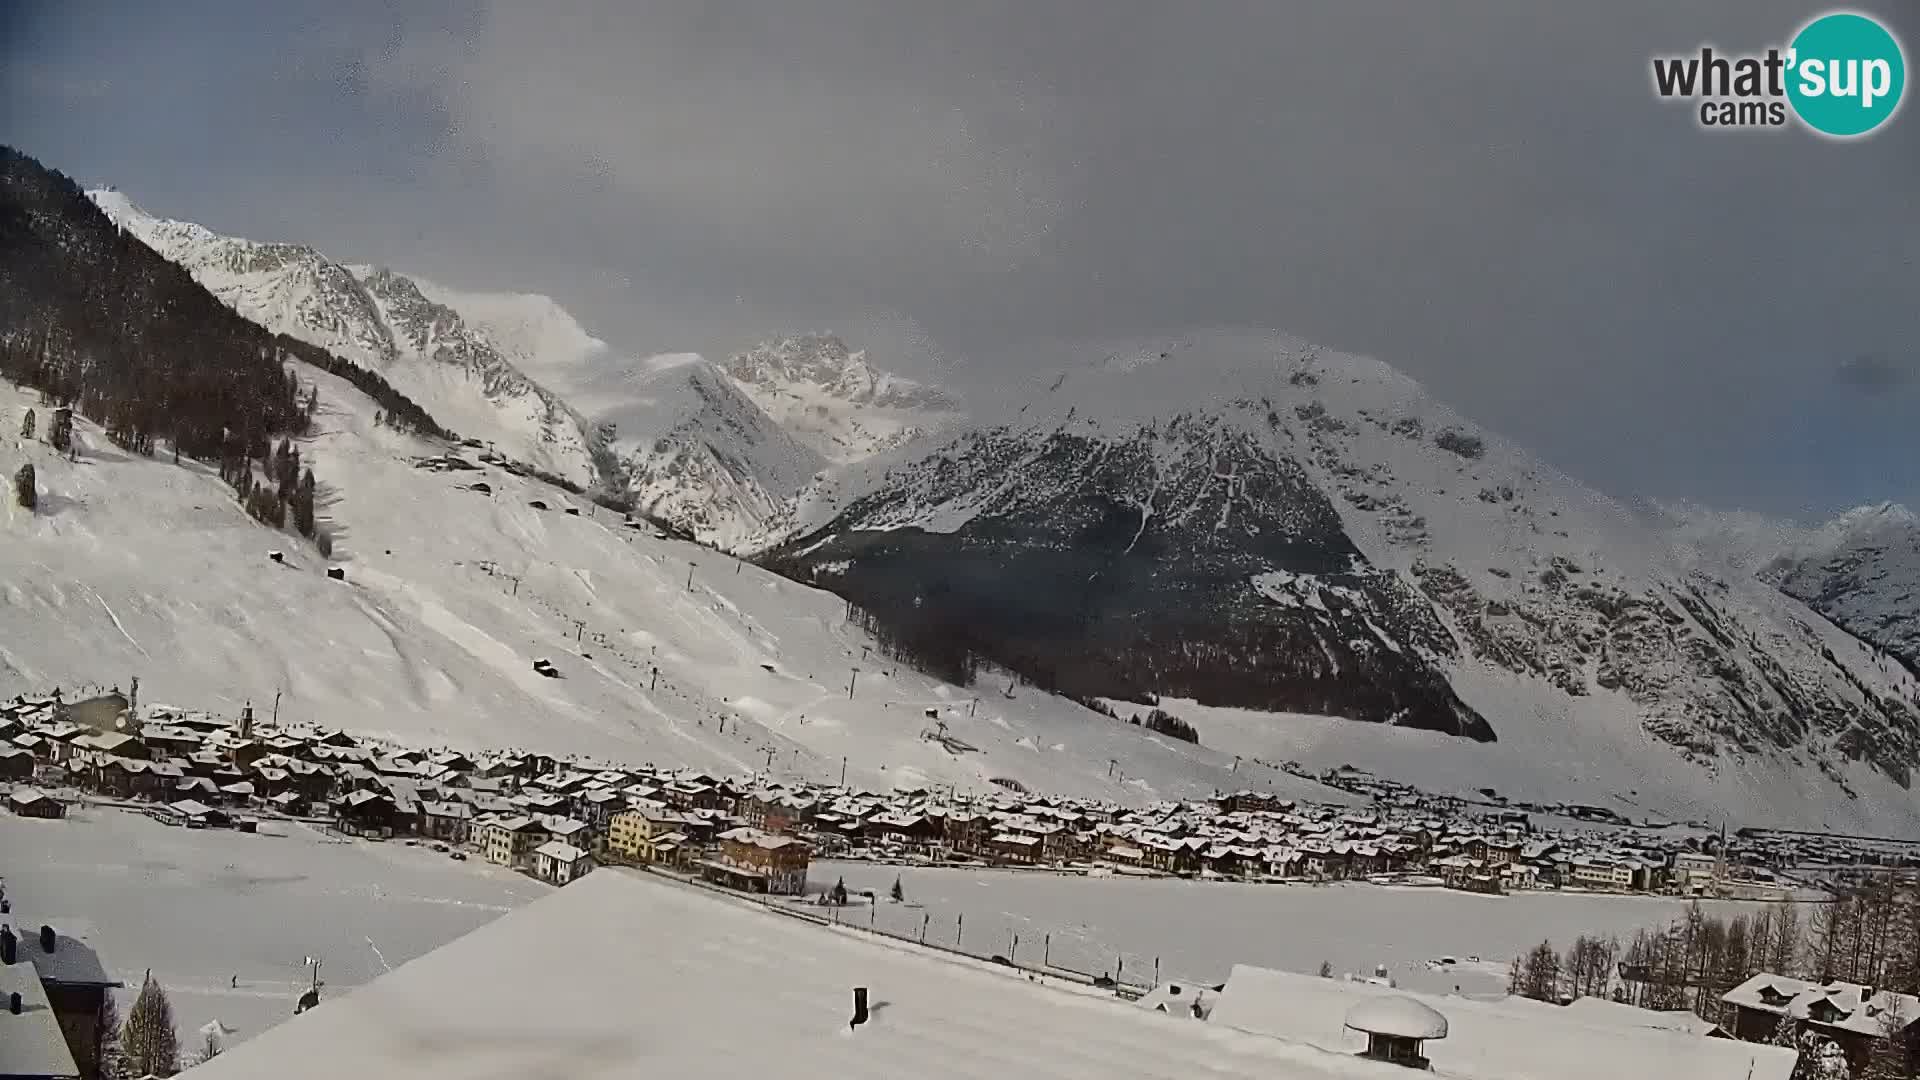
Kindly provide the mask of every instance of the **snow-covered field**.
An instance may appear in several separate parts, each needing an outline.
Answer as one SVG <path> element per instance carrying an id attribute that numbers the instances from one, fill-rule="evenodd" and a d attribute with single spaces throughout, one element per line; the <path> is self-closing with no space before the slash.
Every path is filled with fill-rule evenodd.
<path id="1" fill-rule="evenodd" d="M 336 995 L 444 944 L 551 890 L 546 885 L 473 859 L 462 862 L 398 843 L 335 842 L 303 824 L 267 822 L 259 835 L 168 827 L 133 812 L 77 805 L 64 822 L 0 816 L 0 868 L 13 909 L 9 919 L 31 928 L 47 923 L 94 946 L 108 970 L 128 986 L 121 1001 L 123 1015 L 148 968 L 168 990 L 185 1046 L 197 1046 L 196 1030 L 217 1017 L 242 1041 L 291 1016 L 298 994 L 307 984 L 306 956 L 322 958 L 323 997 Z"/>
<path id="2" fill-rule="evenodd" d="M 1493 898 L 1437 888 L 1387 887 L 1363 884 L 1265 885 L 1117 877 L 1094 878 L 1033 872 L 906 868 L 863 863 L 820 862 L 809 871 L 810 888 L 823 891 L 843 877 L 850 893 L 875 892 L 878 907 L 848 906 L 842 920 L 917 937 L 925 919 L 929 941 L 952 947 L 959 930 L 963 949 L 1005 955 L 1019 934 L 1017 961 L 1039 963 L 1045 948 L 1052 963 L 1092 974 L 1122 974 L 1127 982 L 1150 982 L 1157 956 L 1162 977 L 1223 982 L 1235 962 L 1312 973 L 1325 960 L 1339 973 L 1369 974 L 1381 963 L 1401 986 L 1433 992 L 1497 993 L 1504 990 L 1509 958 L 1547 939 L 1563 949 L 1579 934 L 1622 935 L 1679 917 L 1686 902 L 1672 898 L 1541 892 Z M 896 876 L 901 880 L 905 903 L 887 899 Z M 1759 905 L 1714 902 L 1716 910 L 1751 910 Z M 1429 964 L 1447 955 L 1457 960 L 1453 966 Z"/>
<path id="3" fill-rule="evenodd" d="M 64 822 L 0 816 L 0 851 L 13 920 L 32 927 L 48 922 L 96 947 L 109 970 L 134 989 L 148 968 L 170 989 L 180 1030 L 189 1034 L 216 1017 L 245 1039 L 291 1016 L 311 956 L 321 956 L 328 995 L 338 995 L 551 891 L 533 880 L 472 859 L 462 862 L 396 842 L 338 841 L 304 825 L 268 821 L 260 835 L 166 827 L 133 812 L 79 805 Z M 1324 959 L 1339 972 L 1369 973 L 1382 962 L 1402 986 L 1435 991 L 1493 992 L 1503 988 L 1506 958 L 1547 938 L 1564 948 L 1579 933 L 1622 933 L 1680 915 L 1680 900 L 1549 893 L 1492 898 L 1442 890 L 1350 885 L 1253 885 L 823 862 L 810 875 L 814 889 L 827 889 L 842 876 L 855 894 L 871 888 L 881 899 L 871 915 L 881 928 L 916 937 L 925 918 L 930 942 L 953 945 L 959 916 L 964 916 L 963 947 L 982 954 L 1007 953 L 1017 932 L 1022 963 L 1042 960 L 1092 973 L 1114 972 L 1123 959 L 1127 981 L 1148 981 L 1158 957 L 1164 977 L 1221 981 L 1235 962 L 1313 972 Z M 841 914 L 847 922 L 866 926 L 870 910 L 856 903 Z M 905 903 L 886 899 L 896 875 L 902 879 Z M 1428 965 L 1446 954 L 1459 962 L 1448 969 Z"/>

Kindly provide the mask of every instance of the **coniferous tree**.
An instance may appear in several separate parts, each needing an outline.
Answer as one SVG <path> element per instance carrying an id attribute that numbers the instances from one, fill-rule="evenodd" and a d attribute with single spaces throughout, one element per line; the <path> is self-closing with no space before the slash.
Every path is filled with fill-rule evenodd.
<path id="1" fill-rule="evenodd" d="M 1330 962 L 1323 960 L 1320 964 L 1317 971 L 1318 977 L 1330 979 L 1333 975 L 1333 968 Z"/>
<path id="2" fill-rule="evenodd" d="M 14 477 L 14 492 L 17 504 L 30 511 L 36 510 L 37 504 L 36 472 L 33 464 L 29 462 L 21 465 Z"/>
<path id="3" fill-rule="evenodd" d="M 149 973 L 128 1015 L 121 1036 L 121 1047 L 130 1073 L 135 1076 L 171 1077 L 180 1070 L 178 1039 L 170 1004 L 163 988 Z"/>
<path id="4" fill-rule="evenodd" d="M 1523 979 L 1523 996 L 1542 1001 L 1554 1001 L 1558 999 L 1561 968 L 1560 959 L 1549 941 L 1543 941 L 1526 956 Z"/>
<path id="5" fill-rule="evenodd" d="M 896 902 L 904 902 L 904 892 L 901 877 L 897 875 L 895 881 L 890 890 L 890 898 Z"/>
<path id="6" fill-rule="evenodd" d="M 314 505 L 315 491 L 315 480 L 310 468 L 302 474 L 291 503 L 294 527 L 302 536 L 313 537 L 315 533 Z"/>
<path id="7" fill-rule="evenodd" d="M 104 995 L 96 1021 L 96 1030 L 98 1034 L 98 1059 L 100 1080 L 130 1080 L 121 1044 L 121 1022 L 116 1002 L 112 993 Z"/>
<path id="8" fill-rule="evenodd" d="M 26 412 L 22 423 L 21 440 L 32 440 L 35 434 L 36 422 L 36 412 L 30 408 Z"/>

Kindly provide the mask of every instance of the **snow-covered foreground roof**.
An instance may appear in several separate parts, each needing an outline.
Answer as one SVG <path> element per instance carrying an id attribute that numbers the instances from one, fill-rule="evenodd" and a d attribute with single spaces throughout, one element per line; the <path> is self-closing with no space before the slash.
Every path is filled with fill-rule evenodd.
<path id="1" fill-rule="evenodd" d="M 0 965 L 0 1077 L 55 1078 L 79 1077 L 79 1073 L 58 1024 L 52 1015 L 49 1000 L 33 965 L 24 961 L 11 965 Z M 22 1010 L 17 1016 L 6 1005 L 16 992 L 22 998 Z"/>
<path id="2" fill-rule="evenodd" d="M 1422 1051 L 1439 1073 L 1488 1080 L 1670 1080 L 1789 1080 L 1797 1055 L 1789 1049 L 1654 1029 L 1633 1023 L 1603 1022 L 1592 1016 L 1556 1015 L 1555 1007 L 1517 1008 L 1503 1003 L 1415 994 L 1365 983 L 1319 978 L 1237 964 L 1211 1012 L 1210 1023 L 1338 1051 L 1364 1049 L 1365 1037 L 1346 1028 L 1349 1011 L 1357 1005 L 1379 999 L 1403 998 L 1428 1005 L 1447 1019 L 1447 1037 L 1425 1043 Z"/>
<path id="3" fill-rule="evenodd" d="M 1378 1076 L 1378 1064 L 1213 1025 L 1173 1020 L 1075 986 L 1034 983 L 1023 973 L 775 914 L 742 902 L 616 868 L 593 874 L 342 997 L 334 998 L 195 1069 L 196 1080 L 272 1076 L 282 1080 L 424 1080 L 505 1076 L 630 1077 L 955 1078 L 1199 1076 L 1272 1080 Z M 867 987 L 871 1019 L 851 1030 L 854 987 Z"/>

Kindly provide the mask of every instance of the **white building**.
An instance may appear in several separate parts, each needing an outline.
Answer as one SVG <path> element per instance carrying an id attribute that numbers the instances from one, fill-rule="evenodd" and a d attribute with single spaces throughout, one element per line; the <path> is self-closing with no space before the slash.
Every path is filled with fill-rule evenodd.
<path id="1" fill-rule="evenodd" d="M 560 840 L 551 840 L 534 849 L 534 872 L 537 877 L 552 884 L 564 885 L 590 872 L 594 867 L 594 861 L 590 853 Z"/>

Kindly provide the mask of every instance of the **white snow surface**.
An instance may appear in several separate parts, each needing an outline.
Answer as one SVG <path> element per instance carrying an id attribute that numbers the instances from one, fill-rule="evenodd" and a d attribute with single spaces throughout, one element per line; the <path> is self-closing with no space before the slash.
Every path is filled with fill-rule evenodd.
<path id="1" fill-rule="evenodd" d="M 398 843 L 328 842 L 317 829 L 293 822 L 265 822 L 258 834 L 168 827 L 137 813 L 75 805 L 63 821 L 0 815 L 0 850 L 6 853 L 7 887 L 16 926 L 48 924 L 87 943 L 124 987 L 119 996 L 123 1018 L 149 968 L 168 992 L 186 1051 L 198 1046 L 191 1033 L 216 1019 L 234 1031 L 227 1043 L 242 1042 L 287 1019 L 311 977 L 305 957 L 322 958 L 323 1000 L 327 1001 L 549 892 L 549 886 L 474 858 L 462 862 Z"/>
<path id="2" fill-rule="evenodd" d="M 980 1077 L 1112 1078 L 1186 1075 L 1271 1080 L 1374 1076 L 1378 1068 L 1343 1054 L 1202 1024 L 1181 1023 L 1066 983 L 1030 981 L 1025 974 L 770 913 L 744 902 L 614 868 L 596 872 L 527 907 L 199 1067 L 206 1080 L 256 1076 L 427 1080 L 488 1075 L 630 1077 L 695 1076 L 820 1078 L 910 1076 L 939 1080 Z M 863 1025 L 851 1025 L 855 987 L 867 988 L 869 1012 Z"/>
<path id="3" fill-rule="evenodd" d="M 1353 1053 L 1366 1047 L 1365 1036 L 1346 1027 L 1354 1011 L 1413 1004 L 1444 1017 L 1445 1038 L 1432 1038 L 1421 1047 L 1438 1075 L 1485 1077 L 1489 1080 L 1616 1080 L 1620 1077 L 1666 1078 L 1693 1080 L 1788 1080 L 1797 1058 L 1791 1049 L 1647 1028 L 1598 1023 L 1560 1008 L 1411 995 L 1361 982 L 1326 979 L 1238 964 L 1215 1001 L 1209 1024 L 1302 1042 L 1331 1051 Z"/>
<path id="4" fill-rule="evenodd" d="M 228 487 L 202 465 L 124 454 L 86 420 L 75 419 L 81 458 L 69 464 L 43 443 L 10 437 L 37 398 L 0 382 L 1 468 L 35 464 L 41 508 L 0 507 L 0 694 L 142 680 L 142 697 L 234 715 L 247 700 L 263 707 L 279 691 L 281 721 L 336 726 L 423 746 L 507 747 L 601 758 L 838 781 L 879 789 L 945 784 L 985 792 L 1002 776 L 1038 790 L 1136 803 L 1245 786 L 1230 756 L 1120 724 L 1060 698 L 992 681 L 964 690 L 870 656 L 871 639 L 844 622 L 844 602 L 706 549 L 626 526 L 618 515 L 498 468 L 440 472 L 414 464 L 446 450 L 375 426 L 372 405 L 344 381 L 300 367 L 320 389 L 316 429 L 300 448 L 319 481 L 321 522 L 337 537 L 331 561 L 291 534 L 263 527 L 243 514 Z M 1262 782 L 1283 793 L 1329 796 L 1330 790 L 1277 774 Z M 955 741 L 923 739 L 933 708 Z M 535 657 L 551 658 L 563 677 L 543 678 L 531 668 Z M 328 580 L 329 565 L 343 567 L 345 581 Z"/>
<path id="5" fill-rule="evenodd" d="M 1639 928 L 1667 925 L 1685 914 L 1687 901 L 1674 897 L 1524 891 L 1496 898 L 1436 887 L 1382 886 L 1363 883 L 1265 884 L 1114 876 L 1093 877 L 1037 871 L 906 867 L 826 860 L 810 866 L 809 889 L 823 894 L 842 878 L 854 896 L 871 889 L 881 900 L 873 910 L 849 909 L 841 919 L 917 938 L 925 919 L 930 943 L 961 946 L 977 954 L 1007 953 L 1019 935 L 1013 958 L 1146 984 L 1155 974 L 1211 986 L 1224 981 L 1235 964 L 1246 963 L 1312 973 L 1325 961 L 1339 974 L 1370 974 L 1382 964 L 1399 987 L 1431 993 L 1503 994 L 1509 960 L 1546 939 L 1562 948 L 1581 934 L 1630 936 Z M 1759 903 L 1707 901 L 1707 910 L 1719 915 L 1757 911 Z M 904 903 L 886 899 L 896 877 L 902 882 Z"/>

